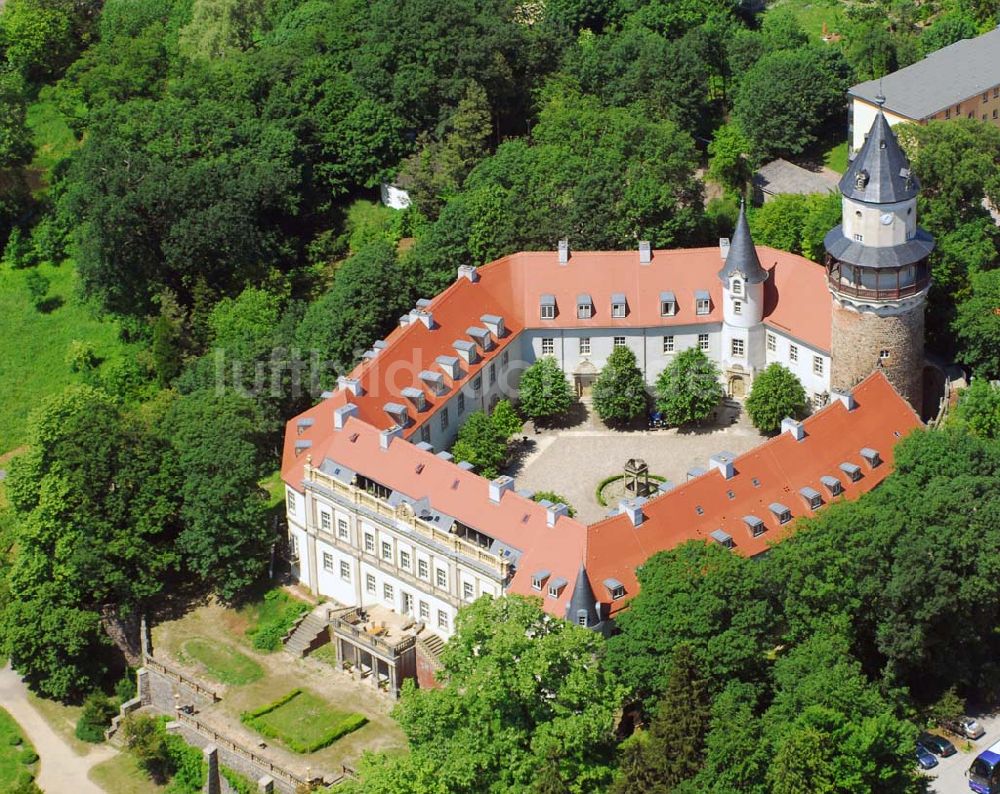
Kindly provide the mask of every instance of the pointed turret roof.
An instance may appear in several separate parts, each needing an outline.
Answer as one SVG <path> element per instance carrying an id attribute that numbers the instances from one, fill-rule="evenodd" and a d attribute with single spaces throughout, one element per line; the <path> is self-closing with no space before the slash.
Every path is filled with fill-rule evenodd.
<path id="1" fill-rule="evenodd" d="M 574 623 L 578 623 L 577 618 L 580 610 L 586 610 L 588 628 L 594 628 L 602 622 L 596 606 L 596 598 L 589 580 L 584 563 L 581 562 L 571 598 L 567 606 L 567 619 Z"/>
<path id="2" fill-rule="evenodd" d="M 766 280 L 768 275 L 761 265 L 750 232 L 742 201 L 738 219 L 730 244 L 724 267 L 718 273 L 719 278 L 725 283 L 735 275 L 741 275 L 748 283 L 760 283 Z"/>
<path id="3" fill-rule="evenodd" d="M 919 183 L 916 177 L 910 173 L 908 161 L 880 107 L 868 136 L 839 183 L 840 190 L 845 197 L 870 203 L 887 204 L 908 200 L 918 196 Z"/>

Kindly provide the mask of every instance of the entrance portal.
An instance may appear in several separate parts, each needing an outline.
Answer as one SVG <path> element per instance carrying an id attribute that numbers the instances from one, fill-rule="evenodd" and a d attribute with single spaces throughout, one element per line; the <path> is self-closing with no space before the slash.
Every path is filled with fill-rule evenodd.
<path id="1" fill-rule="evenodd" d="M 744 377 L 741 375 L 732 375 L 729 380 L 729 396 L 735 399 L 743 399 L 746 393 L 746 389 Z"/>

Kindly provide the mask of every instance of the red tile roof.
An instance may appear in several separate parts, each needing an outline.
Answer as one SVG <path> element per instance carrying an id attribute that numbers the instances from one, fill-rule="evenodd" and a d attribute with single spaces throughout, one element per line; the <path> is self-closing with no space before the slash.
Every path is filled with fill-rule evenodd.
<path id="1" fill-rule="evenodd" d="M 821 493 L 824 505 L 835 499 L 853 499 L 877 486 L 893 469 L 893 448 L 898 440 L 922 424 L 918 416 L 880 372 L 873 373 L 852 391 L 857 406 L 850 411 L 837 400 L 804 421 L 805 437 L 798 441 L 787 431 L 734 459 L 735 475 L 728 480 L 716 469 L 647 502 L 644 508 L 645 521 L 636 527 L 622 514 L 589 526 L 586 564 L 598 600 L 612 601 L 603 581 L 611 577 L 625 585 L 626 598 L 612 603 L 612 614 L 620 610 L 639 589 L 634 570 L 652 555 L 693 539 L 710 540 L 712 531 L 721 529 L 733 538 L 735 552 L 756 556 L 790 532 L 796 518 L 815 514 L 798 491 L 807 486 Z M 832 498 L 819 479 L 824 475 L 836 477 L 843 486 L 843 496 Z M 782 526 L 768 507 L 777 502 L 791 509 L 793 521 Z M 753 538 L 743 519 L 749 514 L 762 519 L 767 531 Z M 862 447 L 877 450 L 883 463 L 872 469 L 859 454 Z M 838 466 L 844 461 L 861 467 L 862 478 L 853 483 Z"/>

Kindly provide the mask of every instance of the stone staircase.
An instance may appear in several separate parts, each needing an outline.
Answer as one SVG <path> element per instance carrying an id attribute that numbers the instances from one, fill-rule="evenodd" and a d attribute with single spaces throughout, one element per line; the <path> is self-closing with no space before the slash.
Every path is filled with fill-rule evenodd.
<path id="1" fill-rule="evenodd" d="M 321 605 L 306 615 L 286 636 L 283 642 L 285 651 L 298 658 L 302 658 L 312 651 L 330 641 L 328 625 L 328 606 Z"/>
<path id="2" fill-rule="evenodd" d="M 429 632 L 424 632 L 417 636 L 416 645 L 417 651 L 431 668 L 436 671 L 442 670 L 443 666 L 440 661 L 440 654 L 446 644 L 441 638 L 434 634 Z"/>

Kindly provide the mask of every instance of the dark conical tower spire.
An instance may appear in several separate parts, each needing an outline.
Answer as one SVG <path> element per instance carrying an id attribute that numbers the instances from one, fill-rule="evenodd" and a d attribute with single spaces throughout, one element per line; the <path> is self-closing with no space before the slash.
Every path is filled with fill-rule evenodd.
<path id="1" fill-rule="evenodd" d="M 593 629 L 599 629 L 602 623 L 601 617 L 598 612 L 596 599 L 586 571 L 585 565 L 582 560 L 571 598 L 567 606 L 567 619 L 573 623 Z"/>
<path id="2" fill-rule="evenodd" d="M 868 136 L 839 183 L 840 190 L 847 198 L 877 204 L 891 204 L 911 199 L 917 196 L 919 189 L 918 179 L 910 173 L 908 161 L 880 107 Z"/>
<path id="3" fill-rule="evenodd" d="M 762 267 L 754 245 L 746 218 L 744 207 L 742 201 L 739 214 L 724 266 L 718 273 L 719 278 L 724 282 L 728 282 L 733 276 L 740 275 L 747 283 L 760 283 L 765 281 L 769 275 Z"/>

